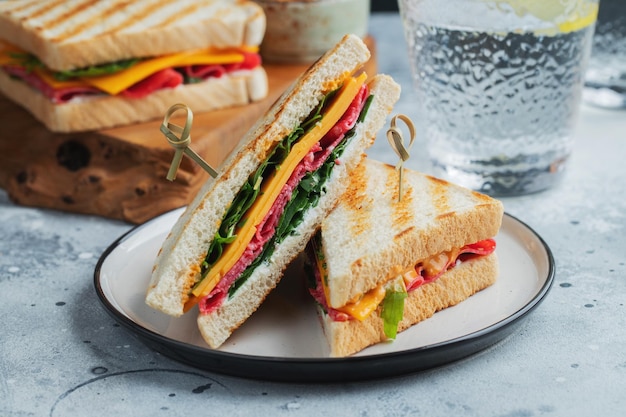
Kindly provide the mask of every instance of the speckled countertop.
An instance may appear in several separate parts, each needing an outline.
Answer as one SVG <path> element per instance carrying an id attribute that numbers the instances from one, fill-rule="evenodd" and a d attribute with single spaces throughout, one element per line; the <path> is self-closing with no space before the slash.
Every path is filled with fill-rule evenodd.
<path id="1" fill-rule="evenodd" d="M 132 225 L 100 218 L 15 206 L 0 190 L 0 416 L 81 416 L 106 415 L 129 416 L 192 415 L 394 416 L 399 415 L 442 416 L 626 416 L 626 112 L 603 110 L 582 106 L 575 151 L 566 179 L 558 188 L 530 196 L 503 199 L 506 211 L 526 222 L 544 238 L 554 253 L 557 269 L 555 283 L 547 298 L 511 337 L 480 354 L 447 366 L 418 374 L 377 381 L 343 384 L 289 384 L 252 381 L 205 372 L 177 363 L 148 348 L 115 322 L 99 303 L 93 285 L 93 271 L 101 252 Z M 405 88 L 396 112 L 412 115 L 410 80 L 398 14 L 378 14 L 371 20 L 371 32 L 378 41 L 380 71 L 393 75 Z M 369 153 L 375 158 L 396 163 L 383 137 Z M 423 169 L 419 155 L 409 161 L 409 167 Z"/>

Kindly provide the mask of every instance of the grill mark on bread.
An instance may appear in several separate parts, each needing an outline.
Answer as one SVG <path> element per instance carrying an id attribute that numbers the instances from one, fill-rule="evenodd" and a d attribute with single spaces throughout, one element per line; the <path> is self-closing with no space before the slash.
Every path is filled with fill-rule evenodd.
<path id="1" fill-rule="evenodd" d="M 351 184 L 344 194 L 340 198 L 345 202 L 347 209 L 353 212 L 350 223 L 351 229 L 351 233 L 356 236 L 362 234 L 364 231 L 369 229 L 369 217 L 371 201 L 372 199 L 363 192 L 367 187 L 367 178 L 364 164 L 359 164 L 352 173 L 351 180 Z"/>
<path id="2" fill-rule="evenodd" d="M 18 4 L 13 4 L 14 7 L 10 9 L 7 8 L 5 13 L 9 16 L 16 19 L 17 20 L 24 20 L 22 19 L 24 18 L 20 19 L 16 16 L 14 16 L 15 12 L 19 12 L 31 6 L 30 2 L 24 1 L 23 1 Z"/>
<path id="3" fill-rule="evenodd" d="M 159 10 L 163 6 L 158 3 L 154 3 L 152 4 L 148 4 L 142 9 L 136 11 L 128 15 L 126 19 L 121 21 L 115 26 L 111 26 L 109 30 L 100 33 L 98 36 L 103 36 L 120 31 L 129 25 L 130 23 L 139 21 L 144 19 L 148 17 L 155 11 Z M 119 6 L 109 9 L 109 13 L 107 15 L 109 16 L 120 9 L 126 7 L 134 2 L 130 0 L 123 3 Z"/>
<path id="4" fill-rule="evenodd" d="M 199 4 L 197 3 L 188 6 L 171 15 L 166 19 L 160 23 L 160 26 L 167 26 L 171 23 L 173 23 L 195 12 L 199 9 Z M 216 13 L 216 17 L 219 17 L 219 13 Z"/>
<path id="5" fill-rule="evenodd" d="M 93 6 L 97 0 L 90 0 L 90 1 L 78 4 L 68 9 L 59 15 L 54 17 L 54 20 L 45 22 L 45 26 L 49 29 L 54 29 L 54 27 L 76 18 L 79 13 Z M 57 35 L 50 38 L 50 42 L 60 42 L 80 32 L 84 29 L 93 26 L 93 22 L 98 21 L 103 17 L 99 15 L 98 16 L 94 16 L 90 19 L 82 19 L 81 23 L 72 25 L 69 29 Z"/>
<path id="6" fill-rule="evenodd" d="M 399 228 L 411 222 L 415 215 L 413 208 L 414 190 L 404 177 L 403 186 L 402 200 L 398 201 L 399 195 L 399 171 L 387 164 L 385 166 L 387 175 L 385 183 L 385 189 L 390 191 L 392 201 L 391 208 L 392 212 L 390 213 L 394 225 Z"/>
<path id="7" fill-rule="evenodd" d="M 125 14 L 119 13 L 134 3 L 130 0 L 107 2 L 107 7 L 94 16 L 82 19 L 80 23 L 73 25 L 66 30 L 50 38 L 50 42 L 62 42 L 79 35 L 85 31 L 91 29 L 104 19 L 115 17 L 118 23 L 111 26 L 105 31 L 101 31 L 94 37 L 99 37 L 118 32 L 134 22 L 146 20 L 155 15 L 155 13 L 163 8 L 163 4 L 157 2 L 150 4 L 146 4 L 140 9 L 131 13 Z M 88 1 L 75 5 L 54 18 L 50 18 L 48 22 L 43 21 L 43 26 L 53 30 L 57 26 L 77 17 L 82 12 L 93 7 L 97 4 L 99 0 L 88 0 Z M 177 11 L 161 21 L 149 24 L 150 29 L 167 26 L 195 13 L 201 8 L 202 4 L 195 3 Z M 61 0 L 46 5 L 35 12 L 23 18 L 30 20 L 34 17 L 44 16 L 65 2 Z"/>
<path id="8" fill-rule="evenodd" d="M 34 4 L 41 7 L 29 13 L 28 15 L 21 18 L 22 21 L 36 18 L 46 14 L 49 11 L 55 8 L 60 4 L 64 4 L 65 0 L 57 0 L 57 1 L 42 5 L 37 5 L 36 2 Z M 18 13 L 33 6 L 33 2 L 22 2 L 24 3 L 10 10 L 8 14 L 13 14 Z"/>
<path id="9" fill-rule="evenodd" d="M 450 217 L 454 217 L 456 214 L 456 212 L 452 211 L 448 211 L 450 212 L 443 213 L 436 216 L 436 219 L 439 220 L 446 219 L 444 218 Z"/>
<path id="10" fill-rule="evenodd" d="M 487 195 L 480 193 L 476 191 L 473 191 L 472 194 L 473 197 L 484 202 L 484 203 L 478 205 L 490 205 L 490 203 L 492 200 L 492 198 Z"/>
<path id="11" fill-rule="evenodd" d="M 362 191 L 366 186 L 367 178 L 365 175 L 365 168 L 361 163 L 354 171 L 351 177 L 351 185 L 346 192 L 342 197 L 345 201 L 349 209 L 353 210 L 357 210 L 361 209 L 363 202 L 366 196 Z"/>
<path id="12" fill-rule="evenodd" d="M 398 241 L 402 240 L 405 235 L 412 233 L 415 229 L 415 228 L 416 227 L 412 226 L 408 228 L 403 230 L 398 233 L 395 234 L 393 238 L 395 240 L 393 241 Z"/>
<path id="13" fill-rule="evenodd" d="M 438 219 L 454 214 L 451 208 L 447 192 L 449 185 L 447 181 L 438 178 L 427 176 L 428 184 L 432 197 L 433 206 L 436 212 L 439 213 L 436 217 Z"/>

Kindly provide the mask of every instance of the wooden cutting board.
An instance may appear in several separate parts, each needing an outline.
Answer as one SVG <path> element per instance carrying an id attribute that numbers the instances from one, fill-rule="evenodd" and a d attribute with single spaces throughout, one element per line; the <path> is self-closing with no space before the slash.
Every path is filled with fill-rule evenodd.
<path id="1" fill-rule="evenodd" d="M 155 216 L 186 204 L 192 199 L 208 175 L 188 158 L 184 157 L 175 181 L 171 182 L 165 179 L 174 152 L 159 130 L 162 120 L 100 131 L 65 134 L 51 132 L 19 106 L 0 96 L 0 113 L 3 119 L 0 137 L 0 187 L 6 190 L 11 200 L 17 204 L 120 219 L 133 223 L 141 223 Z M 269 94 L 265 100 L 245 106 L 194 115 L 192 130 L 192 148 L 214 167 L 218 167 L 244 134 L 307 67 L 307 65 L 264 65 L 269 78 Z M 372 52 L 372 58 L 365 69 L 369 74 L 376 74 L 375 44 L 373 38 L 367 38 L 366 42 Z M 172 119 L 175 124 L 184 125 L 183 121 Z"/>

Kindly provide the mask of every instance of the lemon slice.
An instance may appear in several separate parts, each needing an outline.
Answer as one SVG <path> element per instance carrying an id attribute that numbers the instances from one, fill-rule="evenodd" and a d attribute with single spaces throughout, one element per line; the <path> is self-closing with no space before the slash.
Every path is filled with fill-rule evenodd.
<path id="1" fill-rule="evenodd" d="M 595 3 L 581 2 L 580 6 L 571 13 L 566 20 L 558 24 L 559 32 L 565 33 L 578 31 L 596 22 L 598 11 L 598 4 Z"/>
<path id="2" fill-rule="evenodd" d="M 517 15 L 522 16 L 529 14 L 546 22 L 554 23 L 557 26 L 560 33 L 566 33 L 579 30 L 594 23 L 596 19 L 598 10 L 598 4 L 589 0 L 498 0 L 497 3 L 509 5 Z"/>

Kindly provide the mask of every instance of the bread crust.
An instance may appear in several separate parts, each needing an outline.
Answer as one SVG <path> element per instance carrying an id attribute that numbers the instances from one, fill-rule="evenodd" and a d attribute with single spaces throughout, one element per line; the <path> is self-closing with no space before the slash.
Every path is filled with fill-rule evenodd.
<path id="1" fill-rule="evenodd" d="M 248 132 L 219 169 L 219 175 L 214 179 L 210 177 L 173 227 L 157 256 L 146 298 L 147 305 L 173 316 L 182 316 L 184 304 L 188 299 L 188 290 L 199 278 L 200 265 L 228 207 L 243 185 L 277 143 L 302 122 L 319 102 L 327 90 L 327 80 L 342 80 L 362 66 L 370 58 L 370 52 L 361 39 L 353 35 L 347 35 L 330 51 L 308 69 L 276 102 L 268 111 Z M 396 95 L 396 101 L 399 95 L 399 87 L 394 82 Z M 230 331 L 233 327 L 232 322 L 224 326 Z M 366 147 L 362 144 L 359 148 L 359 155 Z M 320 218 L 315 227 L 319 226 Z"/>
<path id="2" fill-rule="evenodd" d="M 322 245 L 326 254 L 328 271 L 329 305 L 334 308 L 340 308 L 368 291 L 429 257 L 495 236 L 499 231 L 503 214 L 503 207 L 500 201 L 433 177 L 408 169 L 404 169 L 403 198 L 398 202 L 398 172 L 394 167 L 368 158 L 353 174 L 353 185 L 342 198 L 342 203 L 332 211 L 322 225 Z"/>
<path id="3" fill-rule="evenodd" d="M 249 104 L 265 97 L 268 92 L 268 82 L 266 72 L 261 66 L 248 71 L 240 71 L 217 78 L 209 79 L 201 83 L 180 85 L 174 88 L 167 88 L 156 91 L 143 98 L 136 99 L 105 95 L 89 97 L 62 104 L 55 104 L 38 91 L 19 80 L 13 79 L 0 70 L 0 92 L 29 111 L 51 131 L 60 132 L 71 132 L 97 130 L 147 121 L 162 118 L 169 107 L 174 103 L 184 102 L 195 112 L 199 113 L 224 108 Z"/>
<path id="4" fill-rule="evenodd" d="M 142 0 L 131 2 L 123 0 L 108 0 L 104 2 L 77 0 L 69 0 L 62 2 L 51 0 L 9 0 L 0 2 L 0 37 L 34 54 L 52 70 L 64 70 L 78 68 L 137 57 L 149 57 L 196 49 L 238 47 L 244 45 L 259 46 L 263 38 L 266 22 L 262 7 L 251 1 L 209 0 Z"/>
<path id="5" fill-rule="evenodd" d="M 409 293 L 405 301 L 403 318 L 398 327 L 399 333 L 414 325 L 433 316 L 436 312 L 457 304 L 496 282 L 498 275 L 498 266 L 497 257 L 494 253 L 487 256 L 476 258 L 458 265 L 444 274 L 437 281 L 424 285 Z M 351 355 L 367 347 L 387 340 L 383 328 L 383 321 L 376 312 L 372 314 L 363 321 L 354 320 L 335 322 L 320 309 L 320 319 L 329 345 L 331 357 L 342 357 Z"/>

